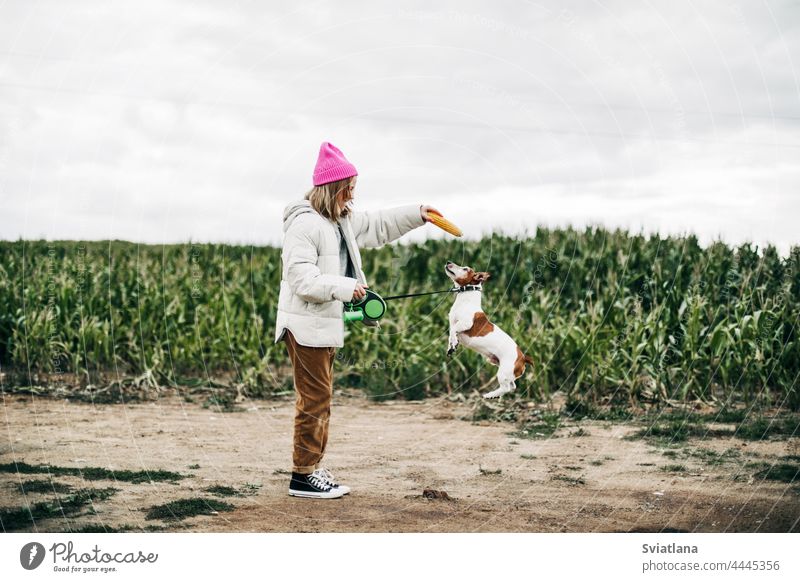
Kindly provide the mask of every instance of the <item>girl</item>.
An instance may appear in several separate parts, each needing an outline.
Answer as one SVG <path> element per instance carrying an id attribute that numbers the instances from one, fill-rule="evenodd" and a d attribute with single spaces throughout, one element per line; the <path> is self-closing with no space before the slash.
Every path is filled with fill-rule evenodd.
<path id="1" fill-rule="evenodd" d="M 352 211 L 352 203 L 357 174 L 356 169 L 332 143 L 322 142 L 313 176 L 313 187 L 303 199 L 286 205 L 283 216 L 282 276 L 279 295 L 275 342 L 284 340 L 292 365 L 296 400 L 293 447 L 293 468 L 288 493 L 293 496 L 316 498 L 337 498 L 349 492 L 349 487 L 337 483 L 330 472 L 320 466 L 327 442 L 332 392 L 332 372 L 336 348 L 344 346 L 343 302 L 363 299 L 368 286 L 361 262 L 359 247 L 377 248 L 430 221 L 428 211 L 439 212 L 430 206 L 413 204 L 371 212 Z"/>

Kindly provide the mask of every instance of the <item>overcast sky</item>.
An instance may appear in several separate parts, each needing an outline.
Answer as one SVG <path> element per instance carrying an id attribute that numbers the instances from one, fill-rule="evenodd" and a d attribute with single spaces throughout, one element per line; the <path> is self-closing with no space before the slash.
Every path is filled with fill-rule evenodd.
<path id="1" fill-rule="evenodd" d="M 307 191 L 321 141 L 332 141 L 359 169 L 355 207 L 366 210 L 411 203 L 431 203 L 473 238 L 494 230 L 514 234 L 534 227 L 596 224 L 662 234 L 696 232 L 704 244 L 711 240 L 773 242 L 784 253 L 800 240 L 800 3 L 795 1 L 547 2 L 322 2 L 74 1 L 0 0 L 0 239 L 123 239 L 145 242 L 212 241 L 280 245 L 282 208 Z M 405 236 L 404 241 L 449 236 L 428 225 Z"/>

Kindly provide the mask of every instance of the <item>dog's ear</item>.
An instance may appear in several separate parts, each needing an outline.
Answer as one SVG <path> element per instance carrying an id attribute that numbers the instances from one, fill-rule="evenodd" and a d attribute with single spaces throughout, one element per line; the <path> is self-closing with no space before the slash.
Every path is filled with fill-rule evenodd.
<path id="1" fill-rule="evenodd" d="M 476 284 L 478 283 L 482 283 L 487 280 L 490 276 L 490 273 L 486 272 L 478 272 L 473 275 L 472 282 Z"/>

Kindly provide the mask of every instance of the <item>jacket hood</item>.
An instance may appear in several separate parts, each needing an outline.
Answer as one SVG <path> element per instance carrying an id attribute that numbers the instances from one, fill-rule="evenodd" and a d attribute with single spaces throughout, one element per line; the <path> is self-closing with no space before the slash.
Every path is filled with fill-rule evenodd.
<path id="1" fill-rule="evenodd" d="M 304 199 L 303 199 L 289 203 L 284 209 L 283 214 L 283 232 L 285 233 L 296 218 L 301 215 L 307 213 L 314 213 L 316 212 L 311 205 L 309 200 Z"/>

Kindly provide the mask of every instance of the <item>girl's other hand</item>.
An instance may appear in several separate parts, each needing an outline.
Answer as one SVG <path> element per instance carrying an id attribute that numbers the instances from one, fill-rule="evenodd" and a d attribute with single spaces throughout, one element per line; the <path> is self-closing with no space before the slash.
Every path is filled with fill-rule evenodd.
<path id="1" fill-rule="evenodd" d="M 365 297 L 366 297 L 366 288 L 368 288 L 368 285 L 357 282 L 354 292 L 352 302 L 359 301 Z"/>
<path id="2" fill-rule="evenodd" d="M 442 216 L 442 213 L 437 210 L 433 207 L 428 205 L 423 205 L 421 208 L 421 216 L 426 222 L 430 222 L 430 218 L 429 213 L 438 214 L 436 215 Z"/>

